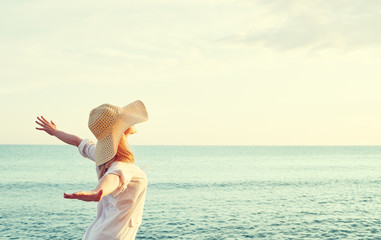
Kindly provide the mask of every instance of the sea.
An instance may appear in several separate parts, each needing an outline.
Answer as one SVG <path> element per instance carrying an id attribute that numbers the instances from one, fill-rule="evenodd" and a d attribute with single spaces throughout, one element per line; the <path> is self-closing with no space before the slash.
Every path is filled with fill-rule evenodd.
<path id="1" fill-rule="evenodd" d="M 136 239 L 219 239 L 381 239 L 381 146 L 132 146 L 137 165 L 146 172 L 149 181 L 142 223 Z M 62 193 L 93 189 L 97 183 L 94 163 L 82 157 L 76 148 L 71 146 L 13 145 L 0 145 L 0 239 L 81 239 L 87 228 L 96 216 L 96 203 L 65 199 Z"/>

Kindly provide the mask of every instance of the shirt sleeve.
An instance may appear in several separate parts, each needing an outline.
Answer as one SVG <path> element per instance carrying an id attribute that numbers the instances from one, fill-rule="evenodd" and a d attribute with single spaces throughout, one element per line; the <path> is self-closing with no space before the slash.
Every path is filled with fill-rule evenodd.
<path id="1" fill-rule="evenodd" d="M 127 188 L 128 182 L 129 184 L 132 178 L 132 171 L 127 167 L 129 166 L 121 162 L 114 162 L 110 167 L 105 174 L 105 175 L 110 174 L 114 174 L 119 176 L 119 180 L 120 182 L 119 187 L 111 194 L 115 197 L 120 193 L 124 191 Z"/>
<path id="2" fill-rule="evenodd" d="M 95 148 L 96 144 L 92 141 L 88 139 L 83 139 L 78 147 L 79 152 L 82 156 L 91 160 L 95 162 L 95 154 L 94 156 Z"/>

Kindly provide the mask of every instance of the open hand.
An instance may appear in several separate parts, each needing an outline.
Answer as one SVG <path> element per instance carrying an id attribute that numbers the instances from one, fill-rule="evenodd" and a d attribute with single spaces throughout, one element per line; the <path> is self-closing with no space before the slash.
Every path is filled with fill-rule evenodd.
<path id="1" fill-rule="evenodd" d="M 54 135 L 57 130 L 57 128 L 54 122 L 52 121 L 50 122 L 46 120 L 42 115 L 41 118 L 39 117 L 36 118 L 40 121 L 36 121 L 37 124 L 41 126 L 41 128 L 37 127 L 36 128 L 37 130 L 41 130 L 46 132 L 50 135 Z"/>
<path id="2" fill-rule="evenodd" d="M 103 192 L 103 190 L 95 190 L 93 191 L 81 191 L 71 194 L 64 193 L 64 198 L 71 199 L 76 199 L 84 201 L 94 201 L 98 202 L 101 200 Z"/>

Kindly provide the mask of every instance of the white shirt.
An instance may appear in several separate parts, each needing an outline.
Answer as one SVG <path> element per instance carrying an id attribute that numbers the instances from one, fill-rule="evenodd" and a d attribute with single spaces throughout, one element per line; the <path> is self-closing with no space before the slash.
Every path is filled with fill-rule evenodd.
<path id="1" fill-rule="evenodd" d="M 119 176 L 120 184 L 118 188 L 112 193 L 102 198 L 98 205 L 97 217 L 89 227 L 84 235 L 83 240 L 109 240 L 113 239 L 128 240 L 134 239 L 138 228 L 141 224 L 147 186 L 147 177 L 143 170 L 134 164 L 133 163 L 113 162 L 105 174 L 115 174 Z M 80 154 L 85 157 L 94 161 L 95 143 L 85 138 L 78 147 Z M 98 173 L 98 168 L 96 168 Z"/>

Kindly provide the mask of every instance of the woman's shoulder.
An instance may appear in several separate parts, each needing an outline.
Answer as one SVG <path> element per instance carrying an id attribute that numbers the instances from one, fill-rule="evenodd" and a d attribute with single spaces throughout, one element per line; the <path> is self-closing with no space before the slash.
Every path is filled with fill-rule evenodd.
<path id="1" fill-rule="evenodd" d="M 111 168 L 114 169 L 118 169 L 132 171 L 138 167 L 133 163 L 129 163 L 118 161 L 114 161 L 110 166 L 110 170 Z"/>
<path id="2" fill-rule="evenodd" d="M 134 164 L 132 163 L 128 163 L 120 161 L 114 161 L 110 166 L 110 167 L 112 166 L 117 167 L 115 166 L 124 167 L 133 167 Z"/>
<path id="3" fill-rule="evenodd" d="M 109 169 L 116 170 L 121 170 L 132 175 L 136 176 L 145 175 L 145 173 L 140 167 L 133 163 L 129 163 L 118 161 L 112 163 Z"/>

